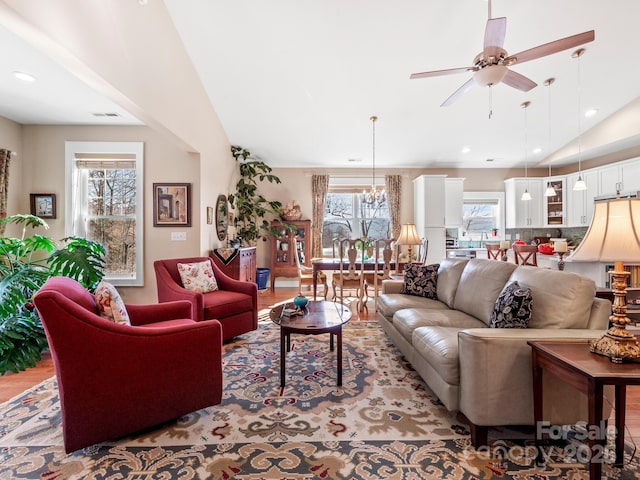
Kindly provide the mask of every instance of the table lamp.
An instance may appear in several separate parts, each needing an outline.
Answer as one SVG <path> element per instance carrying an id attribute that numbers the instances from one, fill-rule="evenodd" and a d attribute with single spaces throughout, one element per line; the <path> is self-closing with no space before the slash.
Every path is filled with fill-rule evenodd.
<path id="1" fill-rule="evenodd" d="M 413 245 L 421 245 L 422 241 L 419 236 L 417 232 L 415 224 L 403 224 L 401 227 L 401 231 L 399 236 L 396 242 L 397 245 L 408 245 L 408 263 L 411 264 L 412 262 L 412 249 Z"/>
<path id="2" fill-rule="evenodd" d="M 612 285 L 614 300 L 612 309 L 613 314 L 610 318 L 612 325 L 604 336 L 590 342 L 590 350 L 595 353 L 609 357 L 614 364 L 626 361 L 640 361 L 640 348 L 635 336 L 625 328 L 631 322 L 627 316 L 626 295 L 627 279 L 631 273 L 625 271 L 623 263 L 640 263 L 640 198 L 618 198 L 595 202 L 594 213 L 591 223 L 583 240 L 571 256 L 572 261 L 614 262 L 614 270 L 609 272 L 612 277 Z"/>

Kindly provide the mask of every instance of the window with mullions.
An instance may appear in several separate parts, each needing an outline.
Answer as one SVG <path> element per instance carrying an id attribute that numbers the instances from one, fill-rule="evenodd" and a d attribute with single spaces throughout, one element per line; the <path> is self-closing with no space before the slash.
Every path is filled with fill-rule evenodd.
<path id="1" fill-rule="evenodd" d="M 385 239 L 390 237 L 390 220 L 387 200 L 370 203 L 364 201 L 362 193 L 346 192 L 328 192 L 326 198 L 322 237 L 323 251 L 325 256 L 331 256 L 335 254 L 336 243 L 340 240 L 346 238 L 357 238 L 366 237 L 372 239 Z"/>
<path id="2" fill-rule="evenodd" d="M 81 144 L 68 146 L 73 152 L 67 152 L 70 172 L 67 200 L 67 234 L 88 238 L 102 244 L 106 251 L 105 279 L 119 285 L 143 285 L 142 254 L 142 144 L 118 144 L 124 151 L 134 146 L 140 147 L 137 152 L 127 153 L 123 152 L 113 153 L 114 146 L 107 143 L 109 152 L 99 153 L 101 143 L 87 145 L 82 142 L 67 142 L 71 144 Z M 87 150 L 81 151 L 84 146 Z"/>

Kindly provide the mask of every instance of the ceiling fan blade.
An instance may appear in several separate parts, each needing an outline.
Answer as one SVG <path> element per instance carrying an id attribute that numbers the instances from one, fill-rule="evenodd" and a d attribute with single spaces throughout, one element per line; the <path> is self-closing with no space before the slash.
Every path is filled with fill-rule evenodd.
<path id="1" fill-rule="evenodd" d="M 452 104 L 460 97 L 468 91 L 475 83 L 473 77 L 466 82 L 459 88 L 440 105 L 442 107 L 448 106 Z"/>
<path id="2" fill-rule="evenodd" d="M 456 68 L 440 70 L 417 73 L 410 74 L 410 79 L 418 79 L 422 78 L 440 76 L 461 73 L 468 71 L 473 70 L 473 67 L 459 67 L 461 68 Z"/>
<path id="3" fill-rule="evenodd" d="M 565 50 L 573 48 L 592 41 L 595 39 L 595 30 L 589 31 L 567 37 L 529 49 L 510 56 L 505 59 L 505 64 L 510 65 L 517 63 L 521 63 L 559 52 Z"/>
<path id="4" fill-rule="evenodd" d="M 497 18 L 490 18 L 487 22 L 485 30 L 484 45 L 485 50 L 489 47 L 497 47 L 501 49 L 503 47 L 506 31 L 506 25 L 507 21 L 506 17 L 501 17 Z"/>
<path id="5" fill-rule="evenodd" d="M 502 79 L 502 83 L 522 91 L 527 92 L 537 86 L 535 82 L 524 76 L 512 70 L 508 70 L 506 74 Z"/>

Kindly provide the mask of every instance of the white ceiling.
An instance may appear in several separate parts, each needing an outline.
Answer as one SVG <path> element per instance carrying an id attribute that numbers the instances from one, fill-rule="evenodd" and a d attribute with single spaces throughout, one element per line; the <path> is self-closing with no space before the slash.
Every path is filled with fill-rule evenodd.
<path id="1" fill-rule="evenodd" d="M 598 114 L 591 118 L 580 117 L 582 159 L 640 144 L 640 123 L 635 113 L 636 125 L 622 137 L 604 122 L 615 123 L 615 113 L 640 96 L 640 63 L 638 59 L 640 4 L 637 0 L 493 0 L 493 17 L 507 16 L 506 51 L 511 54 L 570 35 L 594 29 L 596 38 L 580 61 L 581 76 L 578 81 L 578 64 L 569 50 L 512 67 L 540 85 L 527 94 L 501 84 L 491 90 L 493 116 L 489 120 L 490 89 L 475 87 L 450 107 L 438 106 L 470 77 L 470 73 L 409 81 L 412 72 L 468 66 L 481 50 L 487 14 L 486 0 L 348 0 L 163 0 L 173 20 L 231 143 L 242 145 L 273 166 L 370 167 L 372 154 L 371 114 L 380 117 L 376 125 L 376 165 L 380 167 L 523 167 L 525 154 L 524 101 L 532 101 L 527 113 L 526 143 L 528 166 L 539 165 L 551 157 L 554 166 L 576 161 L 575 147 L 563 148 L 578 136 L 578 89 L 581 97 L 581 109 L 598 108 Z M 25 124 L 137 124 L 137 120 L 113 103 L 97 95 L 45 57 L 26 47 L 17 37 L 0 28 L 0 115 Z M 39 78 L 34 84 L 21 84 L 9 76 L 13 70 L 28 70 Z M 117 118 L 93 117 L 94 112 L 118 112 Z M 596 143 L 586 131 L 600 123 Z M 550 91 L 541 84 L 549 77 L 557 78 Z M 471 149 L 469 153 L 460 153 L 464 145 Z"/>

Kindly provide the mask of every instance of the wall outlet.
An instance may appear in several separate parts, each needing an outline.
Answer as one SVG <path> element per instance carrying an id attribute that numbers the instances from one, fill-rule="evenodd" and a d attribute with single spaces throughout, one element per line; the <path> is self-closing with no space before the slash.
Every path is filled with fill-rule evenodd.
<path id="1" fill-rule="evenodd" d="M 187 240 L 187 236 L 186 232 L 171 232 L 171 240 L 174 241 L 185 241 Z"/>

